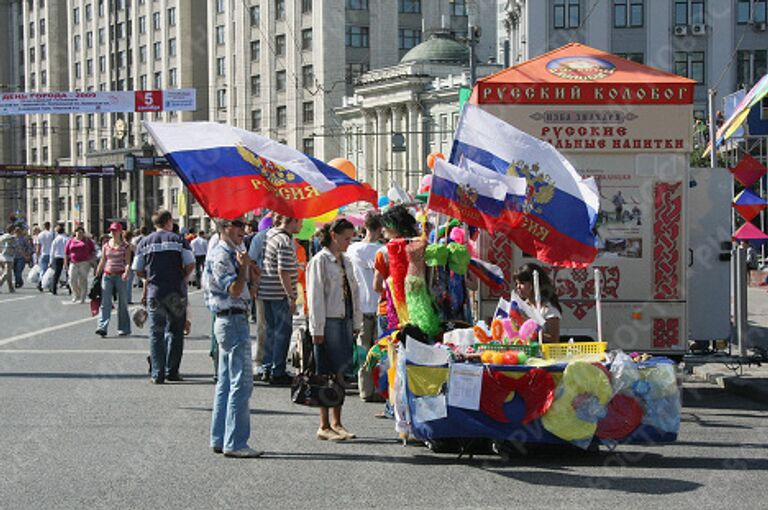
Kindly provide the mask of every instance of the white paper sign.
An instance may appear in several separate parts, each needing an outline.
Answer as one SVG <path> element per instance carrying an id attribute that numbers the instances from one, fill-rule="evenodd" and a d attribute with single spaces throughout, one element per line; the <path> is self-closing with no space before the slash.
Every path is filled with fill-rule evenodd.
<path id="1" fill-rule="evenodd" d="M 408 336 L 406 346 L 406 359 L 411 362 L 420 365 L 437 366 L 446 365 L 450 357 L 450 352 L 445 348 L 426 345 Z"/>
<path id="2" fill-rule="evenodd" d="M 435 396 L 426 396 L 413 399 L 414 407 L 413 417 L 414 421 L 424 422 L 447 418 L 447 405 L 445 395 L 439 395 Z"/>
<path id="3" fill-rule="evenodd" d="M 471 410 L 479 410 L 482 384 L 482 378 L 484 367 L 479 364 L 457 364 L 451 364 L 448 385 L 448 405 Z"/>

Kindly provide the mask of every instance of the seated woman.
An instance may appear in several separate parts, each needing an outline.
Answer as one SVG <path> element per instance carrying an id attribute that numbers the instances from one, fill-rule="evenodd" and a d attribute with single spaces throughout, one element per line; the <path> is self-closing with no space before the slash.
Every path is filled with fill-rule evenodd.
<path id="1" fill-rule="evenodd" d="M 553 285 L 547 274 L 540 265 L 529 263 L 520 267 L 512 276 L 515 283 L 515 289 L 518 295 L 535 308 L 534 288 L 533 283 L 535 270 L 539 275 L 539 282 L 541 303 L 538 309 L 546 321 L 543 330 L 542 340 L 546 343 L 558 343 L 560 336 L 560 322 L 562 315 L 562 310 Z"/>

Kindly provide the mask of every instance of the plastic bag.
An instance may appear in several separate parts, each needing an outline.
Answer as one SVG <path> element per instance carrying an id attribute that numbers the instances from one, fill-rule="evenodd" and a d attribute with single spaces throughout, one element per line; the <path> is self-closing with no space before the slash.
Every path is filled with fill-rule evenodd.
<path id="1" fill-rule="evenodd" d="M 30 270 L 27 276 L 27 281 L 30 285 L 35 286 L 39 283 L 41 270 L 40 266 L 36 264 Z"/>
<path id="2" fill-rule="evenodd" d="M 42 277 L 42 286 L 44 290 L 52 290 L 54 284 L 55 270 L 50 266 L 45 272 Z"/>
<path id="3" fill-rule="evenodd" d="M 624 393 L 631 394 L 633 389 L 633 385 L 640 379 L 640 374 L 636 364 L 631 357 L 621 350 L 617 350 L 612 353 L 612 358 L 610 370 L 614 394 Z"/>

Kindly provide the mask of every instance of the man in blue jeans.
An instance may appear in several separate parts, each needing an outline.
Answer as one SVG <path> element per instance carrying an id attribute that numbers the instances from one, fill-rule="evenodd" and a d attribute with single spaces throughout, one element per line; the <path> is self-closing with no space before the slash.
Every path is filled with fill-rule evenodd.
<path id="1" fill-rule="evenodd" d="M 149 333 L 150 347 L 151 383 L 161 384 L 167 381 L 182 381 L 179 370 L 183 351 L 183 332 L 186 319 L 187 297 L 186 278 L 194 270 L 195 260 L 188 242 L 181 235 L 173 233 L 173 220 L 170 211 L 160 209 L 152 218 L 157 231 L 142 239 L 138 246 L 133 268 L 137 275 L 145 280 L 147 309 L 149 317 Z M 166 341 L 166 332 L 170 333 Z"/>
<path id="2" fill-rule="evenodd" d="M 251 349 L 248 318 L 251 302 L 248 283 L 252 275 L 252 263 L 242 244 L 245 223 L 237 219 L 232 221 L 224 220 L 219 222 L 220 241 L 206 262 L 205 303 L 215 316 L 213 328 L 218 345 L 218 376 L 213 407 L 210 442 L 214 452 L 237 458 L 253 458 L 261 456 L 263 452 L 252 449 L 248 446 L 250 431 L 249 399 L 253 388 Z M 254 278 L 259 273 L 253 269 Z"/>
<path id="3" fill-rule="evenodd" d="M 258 299 L 263 301 L 266 321 L 266 337 L 268 345 L 265 349 L 263 364 L 264 372 L 271 385 L 290 386 L 291 378 L 286 372 L 286 362 L 292 330 L 292 318 L 296 308 L 298 268 L 293 236 L 300 231 L 302 223 L 301 219 L 283 217 L 280 225 L 269 230 L 266 235 L 263 265 L 258 291 Z"/>

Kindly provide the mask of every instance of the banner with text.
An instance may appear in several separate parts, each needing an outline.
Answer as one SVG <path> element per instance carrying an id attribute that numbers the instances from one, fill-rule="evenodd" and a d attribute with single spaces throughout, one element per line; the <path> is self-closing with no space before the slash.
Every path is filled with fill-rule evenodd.
<path id="1" fill-rule="evenodd" d="M 196 111 L 196 89 L 170 89 L 168 90 L 126 91 L 57 92 L 12 92 L 0 94 L 0 115 L 45 114 L 100 113 L 177 111 Z"/>

